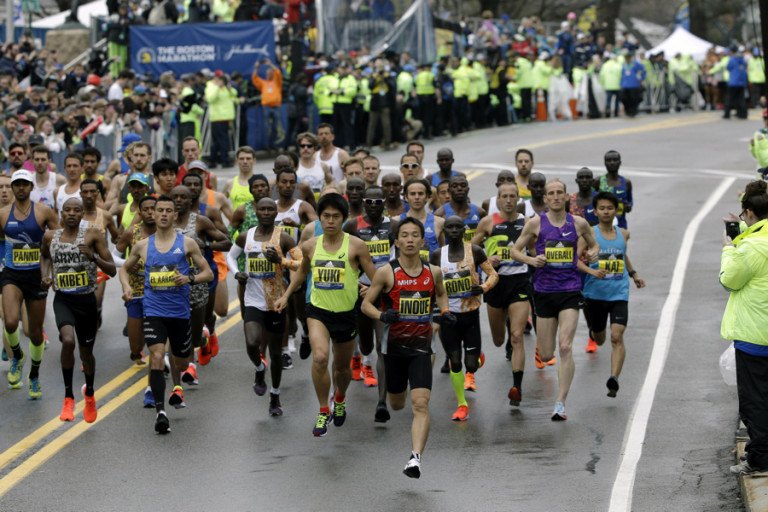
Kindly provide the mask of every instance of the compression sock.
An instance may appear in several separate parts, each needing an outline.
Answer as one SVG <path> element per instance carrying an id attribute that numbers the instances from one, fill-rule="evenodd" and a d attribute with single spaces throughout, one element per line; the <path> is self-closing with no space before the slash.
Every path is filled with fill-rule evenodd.
<path id="1" fill-rule="evenodd" d="M 22 352 L 20 348 L 19 335 L 18 327 L 14 332 L 10 332 L 6 330 L 4 330 L 7 340 L 12 351 L 12 354 L 15 359 L 20 359 L 22 356 Z"/>
<path id="2" fill-rule="evenodd" d="M 73 377 L 73 368 L 62 368 L 62 374 L 64 382 L 65 388 L 65 398 L 74 398 L 72 387 Z"/>
<path id="3" fill-rule="evenodd" d="M 149 377 L 151 390 L 154 398 L 156 411 L 159 412 L 164 410 L 165 381 L 164 372 L 163 370 L 159 370 L 151 369 Z"/>
<path id="4" fill-rule="evenodd" d="M 30 358 L 31 362 L 31 366 L 29 375 L 30 379 L 38 378 L 39 374 L 39 368 L 42 361 L 43 356 L 45 348 L 44 342 L 39 345 L 40 346 L 34 345 L 30 340 L 29 346 Z"/>
<path id="5" fill-rule="evenodd" d="M 514 387 L 517 387 L 520 391 L 521 389 L 521 385 L 523 377 L 523 371 L 513 371 L 513 383 Z"/>
<path id="6" fill-rule="evenodd" d="M 95 373 L 90 373 L 92 374 L 84 373 L 86 386 L 84 394 L 89 397 L 94 396 L 94 385 Z"/>
<path id="7" fill-rule="evenodd" d="M 464 381 L 464 375 L 462 371 L 456 372 L 451 371 L 450 373 L 451 381 L 457 400 L 459 406 L 464 405 L 468 405 L 465 398 Z"/>

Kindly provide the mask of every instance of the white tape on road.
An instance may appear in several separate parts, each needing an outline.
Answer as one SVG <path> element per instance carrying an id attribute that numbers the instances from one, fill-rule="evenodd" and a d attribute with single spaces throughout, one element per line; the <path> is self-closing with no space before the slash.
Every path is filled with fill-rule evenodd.
<path id="1" fill-rule="evenodd" d="M 732 177 L 723 180 L 688 225 L 685 232 L 675 265 L 668 295 L 663 305 L 645 380 L 636 401 L 626 429 L 617 476 L 613 486 L 609 508 L 609 512 L 628 512 L 632 510 L 633 489 L 636 475 L 637 465 L 641 457 L 647 426 L 657 387 L 663 372 L 675 323 L 676 315 L 682 294 L 686 271 L 698 230 L 702 222 L 736 180 Z"/>

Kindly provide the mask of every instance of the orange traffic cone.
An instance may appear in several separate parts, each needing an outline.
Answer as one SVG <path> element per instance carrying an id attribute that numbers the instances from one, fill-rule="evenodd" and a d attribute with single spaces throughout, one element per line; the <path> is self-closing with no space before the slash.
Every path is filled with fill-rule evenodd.
<path id="1" fill-rule="evenodd" d="M 542 89 L 538 89 L 536 97 L 537 101 L 536 106 L 536 121 L 547 121 L 547 111 L 545 99 Z"/>

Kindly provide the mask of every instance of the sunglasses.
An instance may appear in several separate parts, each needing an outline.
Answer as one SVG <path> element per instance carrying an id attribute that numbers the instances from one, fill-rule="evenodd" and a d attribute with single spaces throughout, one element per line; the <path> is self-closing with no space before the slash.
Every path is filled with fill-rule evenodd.
<path id="1" fill-rule="evenodd" d="M 379 206 L 383 204 L 384 204 L 384 199 L 377 199 L 367 198 L 363 200 L 365 204 L 373 206 Z"/>
<path id="2" fill-rule="evenodd" d="M 418 163 L 404 163 L 406 164 L 401 164 L 401 168 L 412 170 L 420 168 Z"/>
<path id="3" fill-rule="evenodd" d="M 311 144 L 300 144 L 299 147 L 302 148 L 314 148 L 315 146 Z"/>
<path id="4" fill-rule="evenodd" d="M 21 156 L 25 154 L 25 152 L 23 151 L 13 151 L 9 153 L 12 156 Z"/>

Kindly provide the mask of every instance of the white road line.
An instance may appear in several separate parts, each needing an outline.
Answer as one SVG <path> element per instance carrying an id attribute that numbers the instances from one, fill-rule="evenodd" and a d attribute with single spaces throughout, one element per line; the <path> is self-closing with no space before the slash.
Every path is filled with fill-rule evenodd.
<path id="1" fill-rule="evenodd" d="M 756 172 L 742 170 L 720 169 L 692 168 L 666 167 L 641 167 L 622 166 L 620 172 L 623 174 L 650 177 L 657 177 L 661 176 L 670 177 L 694 177 L 690 174 L 682 174 L 692 172 L 720 177 L 734 177 L 750 179 L 755 179 L 757 175 Z M 603 164 L 579 165 L 536 164 L 536 169 L 549 169 L 561 171 L 565 173 L 574 174 L 583 167 L 588 167 L 595 172 L 599 173 L 603 171 Z M 470 165 L 478 168 L 492 170 L 499 170 L 508 169 L 515 172 L 514 166 L 491 163 L 475 163 Z"/>
<path id="2" fill-rule="evenodd" d="M 612 489 L 609 512 L 628 512 L 632 510 L 633 489 L 635 480 L 637 465 L 641 457 L 647 426 L 657 387 L 663 372 L 675 323 L 677 311 L 682 294 L 686 271 L 698 229 L 705 218 L 737 179 L 731 177 L 723 180 L 719 186 L 711 195 L 687 227 L 675 265 L 668 295 L 663 305 L 646 376 L 629 420 L 625 433 L 618 473 Z"/>

